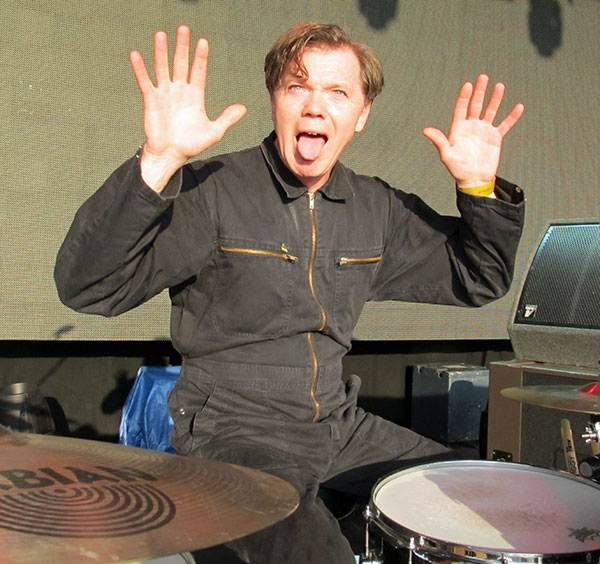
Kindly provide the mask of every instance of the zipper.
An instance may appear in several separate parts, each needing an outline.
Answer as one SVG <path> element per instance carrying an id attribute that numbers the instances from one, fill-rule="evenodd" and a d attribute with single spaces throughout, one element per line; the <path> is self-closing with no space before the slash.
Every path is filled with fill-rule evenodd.
<path id="1" fill-rule="evenodd" d="M 299 258 L 290 254 L 286 244 L 282 242 L 281 247 L 281 252 L 270 251 L 253 249 L 241 248 L 234 248 L 221 246 L 220 249 L 225 252 L 232 252 L 246 254 L 265 256 L 272 256 L 284 259 L 292 262 L 296 262 Z"/>
<path id="2" fill-rule="evenodd" d="M 311 253 L 309 263 L 308 277 L 309 287 L 312 295 L 319 308 L 321 317 L 321 324 L 317 331 L 321 331 L 325 328 L 327 321 L 326 313 L 316 294 L 316 291 L 314 285 L 314 264 L 316 257 L 317 236 L 316 231 L 316 225 L 314 215 L 314 193 L 308 193 L 309 201 L 309 215 L 311 226 Z"/>
<path id="3" fill-rule="evenodd" d="M 379 261 L 382 259 L 382 255 L 376 257 L 360 258 L 356 258 L 340 257 L 339 262 L 338 260 L 338 265 L 343 266 L 348 264 L 363 263 L 374 263 Z"/>
<path id="4" fill-rule="evenodd" d="M 322 331 L 326 327 L 327 319 L 325 309 L 318 299 L 314 285 L 314 264 L 316 256 L 317 244 L 316 224 L 314 214 L 315 202 L 314 193 L 308 193 L 309 203 L 309 216 L 311 227 L 311 253 L 309 262 L 308 277 L 309 288 L 313 297 L 319 308 L 321 316 L 321 324 L 318 331 Z M 313 341 L 312 333 L 310 332 L 306 334 L 312 359 L 313 371 L 313 375 L 310 390 L 310 395 L 315 408 L 315 413 L 313 418 L 313 422 L 317 421 L 320 415 L 320 404 L 317 398 L 316 393 L 319 371 L 319 365 Z"/>
<path id="5" fill-rule="evenodd" d="M 319 402 L 316 396 L 316 387 L 318 379 L 318 373 L 319 367 L 318 360 L 314 346 L 312 335 L 312 331 L 307 334 L 307 339 L 312 358 L 313 372 L 313 379 L 311 383 L 310 391 L 310 395 L 314 405 L 315 411 L 312 421 L 315 422 L 317 421 L 320 415 L 320 411 L 321 407 Z"/>

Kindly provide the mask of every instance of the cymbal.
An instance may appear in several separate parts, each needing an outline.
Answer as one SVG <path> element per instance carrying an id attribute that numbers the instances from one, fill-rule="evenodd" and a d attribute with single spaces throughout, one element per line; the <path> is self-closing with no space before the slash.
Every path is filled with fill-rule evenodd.
<path id="1" fill-rule="evenodd" d="M 568 411 L 581 412 L 591 414 L 600 414 L 600 382 L 594 382 L 580 386 L 567 386 L 563 385 L 547 386 L 542 385 L 538 386 L 528 386 L 508 388 L 501 390 L 501 394 L 508 398 L 535 405 Z"/>
<path id="2" fill-rule="evenodd" d="M 88 562 L 96 564 L 146 560 L 200 549 L 224 543 L 268 527 L 292 513 L 298 505 L 298 494 L 290 484 L 272 475 L 235 465 L 102 442 L 54 436 L 12 432 L 0 426 L 0 558 L 3 563 L 36 564 L 43 562 L 58 562 L 65 564 Z"/>

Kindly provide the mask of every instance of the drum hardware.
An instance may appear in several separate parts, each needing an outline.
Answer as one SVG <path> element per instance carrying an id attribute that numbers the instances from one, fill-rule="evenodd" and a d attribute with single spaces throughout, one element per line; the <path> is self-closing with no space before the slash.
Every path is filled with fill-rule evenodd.
<path id="1" fill-rule="evenodd" d="M 586 443 L 590 445 L 593 455 L 585 459 L 581 462 L 579 470 L 582 476 L 589 478 L 597 482 L 600 482 L 600 417 L 592 415 L 591 420 L 586 426 L 586 433 L 582 434 L 582 438 L 584 438 Z"/>
<path id="2" fill-rule="evenodd" d="M 143 561 L 218 545 L 268 527 L 291 514 L 298 506 L 298 494 L 290 484 L 272 475 L 235 465 L 108 443 L 48 435 L 12 432 L 0 425 L 0 535 L 1 559 L 3 564 L 37 564 L 41 562 L 58 562 L 62 564 Z"/>
<path id="3" fill-rule="evenodd" d="M 56 427 L 46 398 L 41 393 L 35 384 L 27 382 L 17 382 L 0 389 L 0 424 L 15 431 L 44 434 L 56 432 Z"/>
<path id="4" fill-rule="evenodd" d="M 586 425 L 586 433 L 582 434 L 582 438 L 584 438 L 586 443 L 590 445 L 594 455 L 600 454 L 600 418 L 592 416 L 592 420 Z"/>
<path id="5" fill-rule="evenodd" d="M 383 538 L 379 538 L 378 548 L 373 548 L 370 536 L 370 530 L 368 524 L 365 528 L 365 552 L 360 557 L 359 564 L 384 564 L 383 555 Z M 371 508 L 367 506 L 364 511 L 364 516 L 367 522 L 367 523 L 375 517 L 371 512 Z"/>
<path id="6" fill-rule="evenodd" d="M 598 481 L 600 478 L 600 455 L 594 455 L 583 460 L 580 465 L 580 472 L 583 477 L 592 479 Z"/>
<path id="7" fill-rule="evenodd" d="M 508 398 L 543 407 L 590 414 L 590 420 L 586 426 L 586 432 L 580 435 L 591 448 L 593 456 L 600 454 L 600 382 L 592 382 L 579 387 L 567 386 L 526 386 L 501 389 L 501 394 Z M 572 473 L 577 464 L 569 444 L 569 431 L 562 422 L 561 432 L 563 437 L 563 446 L 567 463 L 567 467 Z"/>
<path id="8" fill-rule="evenodd" d="M 395 549 L 407 549 L 407 557 L 404 564 L 413 564 L 413 553 L 423 560 L 427 560 L 423 554 L 419 552 L 416 537 L 410 537 L 400 541 L 394 531 L 394 528 L 387 523 L 384 515 L 374 506 L 371 504 L 365 508 L 364 513 L 367 524 L 365 528 L 365 552 L 360 558 L 360 564 L 385 564 L 386 560 L 385 555 L 385 542 Z M 375 527 L 380 536 L 374 534 L 371 538 L 369 524 Z M 424 539 L 420 538 L 420 543 L 424 544 Z"/>
<path id="9" fill-rule="evenodd" d="M 556 564 L 565 563 L 600 564 L 600 486 L 592 481 L 564 472 L 515 463 L 475 460 L 439 462 L 402 470 L 382 478 L 375 486 L 366 512 L 367 528 L 394 547 L 409 550 L 408 563 L 412 562 L 412 556 L 424 561 L 435 563 L 482 563 Z M 382 563 L 379 556 L 382 551 L 369 548 L 373 542 L 367 531 L 366 562 Z"/>

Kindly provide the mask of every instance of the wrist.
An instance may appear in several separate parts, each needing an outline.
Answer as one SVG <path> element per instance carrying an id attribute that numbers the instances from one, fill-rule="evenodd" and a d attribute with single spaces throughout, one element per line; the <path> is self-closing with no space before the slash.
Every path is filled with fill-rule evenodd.
<path id="1" fill-rule="evenodd" d="M 471 195 L 483 197 L 495 197 L 494 191 L 495 187 L 495 177 L 491 182 L 485 183 L 468 183 L 467 185 L 461 184 L 460 186 L 457 182 L 457 188 L 463 192 L 467 193 Z"/>
<path id="2" fill-rule="evenodd" d="M 140 161 L 140 170 L 142 178 L 148 187 L 160 194 L 164 189 L 173 175 L 184 165 L 186 161 L 169 155 L 163 155 L 157 156 L 148 151 L 146 144 L 142 148 L 139 159 Z"/>

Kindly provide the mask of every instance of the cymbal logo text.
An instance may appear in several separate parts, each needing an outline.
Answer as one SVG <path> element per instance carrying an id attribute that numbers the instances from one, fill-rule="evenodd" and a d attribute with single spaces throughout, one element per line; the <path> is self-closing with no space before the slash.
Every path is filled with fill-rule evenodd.
<path id="1" fill-rule="evenodd" d="M 152 483 L 158 479 L 150 474 L 135 468 L 125 467 L 95 466 L 91 468 L 67 466 L 63 468 L 44 467 L 35 469 L 14 469 L 0 470 L 0 528 L 31 534 L 58 537 L 109 537 L 139 534 L 164 526 L 175 517 L 175 503 Z"/>

